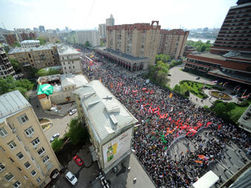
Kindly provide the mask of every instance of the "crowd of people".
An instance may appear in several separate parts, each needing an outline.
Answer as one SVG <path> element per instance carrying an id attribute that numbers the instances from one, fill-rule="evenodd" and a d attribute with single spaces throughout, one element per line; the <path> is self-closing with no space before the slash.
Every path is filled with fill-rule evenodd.
<path id="1" fill-rule="evenodd" d="M 99 79 L 136 118 L 140 124 L 134 134 L 133 142 L 133 146 L 136 155 L 154 182 L 159 187 L 163 186 L 170 187 L 188 187 L 193 183 L 207 171 L 209 166 L 217 160 L 222 160 L 224 157 L 223 153 L 228 143 L 234 142 L 242 149 L 247 149 L 250 145 L 250 139 L 248 134 L 235 126 L 222 120 L 206 109 L 197 107 L 187 99 L 168 90 L 153 84 L 139 75 L 127 71 L 116 65 L 103 60 L 102 62 L 97 62 L 90 65 L 87 61 L 85 74 L 91 79 Z M 174 145 L 182 139 L 187 139 L 187 151 L 179 153 L 178 157 L 171 152 Z M 189 150 L 189 143 L 193 143 L 194 151 Z M 204 132 L 208 137 L 207 141 L 199 132 Z"/>

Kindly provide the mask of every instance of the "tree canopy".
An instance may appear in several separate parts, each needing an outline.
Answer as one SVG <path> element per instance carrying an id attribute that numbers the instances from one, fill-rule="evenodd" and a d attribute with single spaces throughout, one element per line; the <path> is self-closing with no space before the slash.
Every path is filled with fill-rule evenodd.
<path id="1" fill-rule="evenodd" d="M 167 81 L 168 71 L 169 71 L 168 64 L 161 62 L 163 61 L 158 61 L 156 65 L 154 66 L 150 66 L 149 69 L 148 77 L 153 81 L 159 84 L 160 85 L 165 86 Z"/>
<path id="2" fill-rule="evenodd" d="M 40 41 L 40 45 L 42 45 L 46 44 L 46 38 L 45 37 L 41 37 L 41 36 L 37 39 Z"/>
<path id="3" fill-rule="evenodd" d="M 69 126 L 70 127 L 68 133 L 66 133 L 66 137 L 69 138 L 70 138 L 71 142 L 75 145 L 80 143 L 84 143 L 88 138 L 88 133 L 87 129 L 84 129 L 82 125 L 80 120 L 78 119 L 72 119 Z"/>
<path id="4" fill-rule="evenodd" d="M 193 47 L 199 52 L 209 51 L 211 46 L 212 46 L 212 45 L 209 40 L 206 42 L 202 42 L 201 40 L 197 41 L 194 41 L 188 40 L 186 44 L 187 46 L 191 46 Z"/>
<path id="5" fill-rule="evenodd" d="M 47 69 L 41 69 L 37 71 L 36 75 L 37 77 L 51 75 L 56 74 L 60 74 L 60 71 L 55 69 L 49 68 L 51 69 L 45 70 Z"/>
<path id="6" fill-rule="evenodd" d="M 7 76 L 9 77 L 5 78 L 6 79 L 0 78 L 0 93 L 1 95 L 8 92 L 16 90 L 19 90 L 25 97 L 25 93 L 33 88 L 34 84 L 28 80 L 26 79 L 15 80 L 12 76 Z"/>
<path id="7" fill-rule="evenodd" d="M 20 73 L 22 69 L 21 70 L 21 65 L 20 64 L 16 59 L 10 58 L 9 59 L 10 61 L 12 66 L 13 66 L 14 69 L 16 73 Z"/>
<path id="8" fill-rule="evenodd" d="M 164 54 L 158 54 L 155 56 L 155 60 L 156 64 L 158 61 L 162 61 L 162 62 L 166 63 L 172 58 L 168 55 Z"/>
<path id="9" fill-rule="evenodd" d="M 91 47 L 91 45 L 89 41 L 86 41 L 84 45 L 86 48 Z"/>

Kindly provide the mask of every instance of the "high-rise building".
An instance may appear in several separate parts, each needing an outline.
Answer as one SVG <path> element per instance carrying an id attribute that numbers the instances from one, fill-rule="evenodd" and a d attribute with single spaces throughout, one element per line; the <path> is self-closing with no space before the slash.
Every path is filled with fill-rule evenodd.
<path id="1" fill-rule="evenodd" d="M 117 56 L 125 56 L 121 59 L 122 65 L 126 65 L 127 69 L 132 70 L 139 70 L 147 68 L 149 63 L 154 64 L 156 54 L 161 53 L 167 54 L 176 59 L 182 57 L 184 52 L 184 47 L 188 36 L 188 32 L 180 29 L 172 30 L 162 30 L 160 25 L 158 21 L 152 21 L 152 24 L 146 23 L 127 24 L 121 25 L 107 26 L 107 38 L 106 45 L 108 52 L 102 51 L 104 52 L 98 50 L 98 53 L 115 61 L 120 58 Z M 127 55 L 127 60 L 125 59 Z M 110 51 L 113 50 L 113 52 Z"/>
<path id="2" fill-rule="evenodd" d="M 100 41 L 99 32 L 96 30 L 83 30 L 81 31 L 76 31 L 76 41 L 74 41 L 78 44 L 83 44 L 83 45 L 88 41 L 91 45 L 92 46 L 96 46 L 100 45 Z"/>
<path id="3" fill-rule="evenodd" d="M 16 73 L 15 72 L 4 50 L 0 45 L 0 78 L 5 78 L 10 75 L 12 76 Z"/>
<path id="4" fill-rule="evenodd" d="M 105 39 L 106 37 L 106 24 L 99 24 L 99 34 L 101 39 Z"/>
<path id="5" fill-rule="evenodd" d="M 192 53 L 187 56 L 187 61 L 184 69 L 190 70 L 196 72 L 200 72 L 205 73 L 214 77 L 233 81 L 239 84 L 244 84 L 251 85 L 251 39 L 251 29 L 250 25 L 251 17 L 251 0 L 239 0 L 236 6 L 231 7 L 225 19 L 214 44 L 209 53 Z"/>
<path id="6" fill-rule="evenodd" d="M 188 35 L 189 35 L 189 32 L 181 29 L 175 29 L 171 30 L 161 30 L 160 33 L 160 38 L 161 36 L 160 43 L 158 53 L 164 54 L 168 54 L 169 55 L 173 58 L 178 59 L 178 58 L 183 56 L 184 52 L 184 50 Z"/>
<path id="7" fill-rule="evenodd" d="M 45 32 L 45 27 L 41 25 L 40 27 L 39 25 L 39 32 Z"/>
<path id="8" fill-rule="evenodd" d="M 111 13 L 110 18 L 107 18 L 106 21 L 106 26 L 111 26 L 115 25 L 115 19 L 114 19 L 112 14 Z"/>
<path id="9" fill-rule="evenodd" d="M 50 182 L 51 178 L 57 174 L 61 168 L 60 164 L 56 156 L 44 134 L 38 119 L 32 107 L 29 103 L 19 91 L 13 91 L 8 93 L 7 93 L 0 96 L 0 158 L 0 181 L 1 187 L 25 187 L 29 188 L 38 187 L 43 187 Z"/>

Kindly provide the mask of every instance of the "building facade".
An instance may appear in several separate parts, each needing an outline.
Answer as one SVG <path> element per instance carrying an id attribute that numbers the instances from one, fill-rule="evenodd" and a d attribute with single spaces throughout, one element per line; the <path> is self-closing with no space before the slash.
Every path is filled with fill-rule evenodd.
<path id="1" fill-rule="evenodd" d="M 74 91 L 78 110 L 78 115 L 85 123 L 88 129 L 90 136 L 90 140 L 94 148 L 92 155 L 94 162 L 96 159 L 100 169 L 107 173 L 114 167 L 120 163 L 126 157 L 131 153 L 131 140 L 133 136 L 133 131 L 134 127 L 138 121 L 128 110 L 125 106 L 118 101 L 107 88 L 103 86 L 101 82 L 97 80 L 93 80 L 86 85 Z"/>
<path id="2" fill-rule="evenodd" d="M 168 54 L 169 55 L 173 58 L 177 59 L 183 56 L 184 52 L 185 46 L 189 32 L 181 29 L 165 30 L 162 29 L 160 32 L 160 43 L 158 53 L 164 54 Z"/>
<path id="3" fill-rule="evenodd" d="M 100 45 L 100 39 L 99 32 L 96 30 L 84 30 L 80 31 L 76 31 L 76 39 L 75 43 L 79 44 L 83 44 L 83 45 L 88 41 L 93 47 L 96 46 Z"/>
<path id="4" fill-rule="evenodd" d="M 114 26 L 115 24 L 115 20 L 112 14 L 111 14 L 109 18 L 106 19 L 106 26 Z"/>
<path id="5" fill-rule="evenodd" d="M 13 45 L 17 42 L 18 42 L 18 39 L 17 34 L 13 33 L 8 33 L 10 34 L 3 34 L 4 37 L 8 45 L 12 46 Z"/>
<path id="6" fill-rule="evenodd" d="M 67 46 L 63 46 L 58 50 L 59 52 L 60 62 L 62 66 L 63 72 L 65 74 L 74 73 L 72 74 L 82 73 L 82 66 L 81 59 L 80 57 L 81 53 L 75 49 Z"/>
<path id="7" fill-rule="evenodd" d="M 25 40 L 21 42 L 20 41 L 21 47 L 26 48 L 39 47 L 40 45 L 40 41 L 38 40 Z"/>
<path id="8" fill-rule="evenodd" d="M 55 154 L 46 138 L 40 125 L 37 117 L 30 104 L 22 95 L 19 91 L 13 91 L 0 96 L 0 101 L 1 105 L 0 110 L 0 161 L 0 181 L 1 187 L 25 187 L 29 188 L 38 187 L 43 187 L 50 182 L 52 176 L 54 176 L 61 168 L 60 164 Z"/>
<path id="9" fill-rule="evenodd" d="M 151 59 L 152 64 L 153 64 L 155 56 L 158 52 L 158 50 L 160 42 L 160 26 L 158 21 L 152 21 L 151 25 L 147 23 L 131 24 L 119 25 L 111 26 L 107 26 L 107 44 L 106 44 L 108 49 L 112 49 L 116 51 L 124 53 L 135 57 L 147 57 Z"/>
<path id="10" fill-rule="evenodd" d="M 5 78 L 10 75 L 10 76 L 14 76 L 15 72 L 15 71 L 12 66 L 3 48 L 0 45 L 0 78 Z"/>
<path id="11" fill-rule="evenodd" d="M 185 69 L 203 73 L 210 75 L 217 78 L 228 80 L 235 82 L 239 84 L 251 85 L 251 29 L 250 25 L 251 11 L 251 1 L 249 0 L 243 1 L 239 0 L 236 6 L 231 7 L 225 19 L 214 44 L 211 48 L 209 53 L 198 53 L 188 54 Z"/>
<path id="12" fill-rule="evenodd" d="M 14 58 L 25 67 L 26 66 L 30 66 L 39 69 L 46 67 L 55 66 L 60 65 L 59 57 L 57 47 L 58 46 L 54 45 L 48 44 L 50 45 L 46 45 L 34 48 L 15 48 L 9 51 L 9 53 L 8 53 L 10 57 Z"/>
<path id="13" fill-rule="evenodd" d="M 105 39 L 106 37 L 106 24 L 99 24 L 99 34 L 101 39 Z"/>
<path id="14" fill-rule="evenodd" d="M 39 25 L 39 32 L 45 32 L 45 27 L 41 25 L 40 27 Z"/>

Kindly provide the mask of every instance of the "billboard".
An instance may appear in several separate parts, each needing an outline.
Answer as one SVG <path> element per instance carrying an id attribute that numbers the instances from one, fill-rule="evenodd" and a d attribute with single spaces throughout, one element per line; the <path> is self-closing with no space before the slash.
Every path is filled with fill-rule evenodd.
<path id="1" fill-rule="evenodd" d="M 130 146 L 132 145 L 130 145 L 132 137 L 132 128 L 131 128 L 126 131 L 113 139 L 104 145 L 102 147 L 103 154 L 104 168 L 106 168 L 113 164 L 113 163 L 121 157 L 131 149 Z"/>

